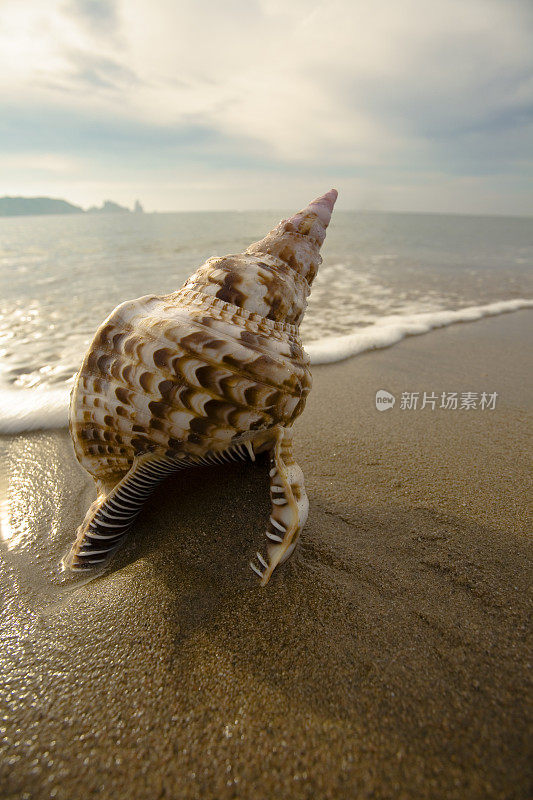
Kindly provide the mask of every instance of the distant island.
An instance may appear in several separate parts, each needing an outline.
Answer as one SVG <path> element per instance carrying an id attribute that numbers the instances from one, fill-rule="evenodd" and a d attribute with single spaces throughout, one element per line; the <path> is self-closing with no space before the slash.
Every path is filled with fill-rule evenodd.
<path id="1" fill-rule="evenodd" d="M 78 214 L 143 213 L 143 208 L 140 202 L 136 200 L 133 211 L 112 201 L 107 200 L 99 207 L 93 206 L 86 210 L 79 206 L 70 203 L 64 200 L 46 197 L 10 197 L 6 196 L 0 198 L 0 216 L 38 215 L 55 214 Z"/>

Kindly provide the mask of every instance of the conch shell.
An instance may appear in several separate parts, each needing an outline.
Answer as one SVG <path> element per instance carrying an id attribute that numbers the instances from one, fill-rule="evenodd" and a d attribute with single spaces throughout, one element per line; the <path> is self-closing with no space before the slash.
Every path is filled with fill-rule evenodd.
<path id="1" fill-rule="evenodd" d="M 321 261 L 320 250 L 338 193 L 333 189 L 288 220 L 284 220 L 263 239 L 249 246 L 244 253 L 208 259 L 177 292 L 163 296 L 148 295 L 119 305 L 98 329 L 78 374 L 71 398 L 70 430 L 77 459 L 96 481 L 97 498 L 87 513 L 62 567 L 86 571 L 102 565 L 121 543 L 148 496 L 167 475 L 178 469 L 243 457 L 268 449 L 271 453 L 270 487 L 272 510 L 266 531 L 266 555 L 249 564 L 266 585 L 275 567 L 292 553 L 307 517 L 308 504 L 301 470 L 292 457 L 291 426 L 303 409 L 312 384 L 309 363 L 299 336 L 299 324 L 304 314 L 311 285 Z"/>

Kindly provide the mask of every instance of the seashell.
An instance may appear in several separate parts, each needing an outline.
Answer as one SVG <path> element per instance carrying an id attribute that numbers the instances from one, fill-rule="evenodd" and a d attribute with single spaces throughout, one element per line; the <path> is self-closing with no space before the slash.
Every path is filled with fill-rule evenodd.
<path id="1" fill-rule="evenodd" d="M 149 295 L 120 304 L 100 326 L 79 370 L 71 398 L 69 421 L 76 457 L 96 481 L 97 495 L 78 530 L 76 540 L 62 563 L 65 569 L 84 571 L 100 567 L 122 542 L 148 496 L 165 477 L 176 470 L 246 457 L 267 450 L 271 453 L 270 488 L 272 508 L 266 531 L 266 555 L 249 564 L 265 586 L 276 566 L 292 554 L 309 511 L 302 472 L 292 456 L 292 425 L 303 409 L 312 384 L 309 363 L 299 336 L 299 325 L 304 314 L 311 285 L 321 261 L 320 250 L 338 193 L 333 189 L 288 220 L 284 220 L 263 239 L 249 246 L 244 253 L 209 259 L 174 293 L 163 296 Z"/>

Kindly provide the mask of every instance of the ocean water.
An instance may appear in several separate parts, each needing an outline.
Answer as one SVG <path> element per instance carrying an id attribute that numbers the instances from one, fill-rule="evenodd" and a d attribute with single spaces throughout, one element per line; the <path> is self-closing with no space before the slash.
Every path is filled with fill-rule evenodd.
<path id="1" fill-rule="evenodd" d="M 176 290 L 208 256 L 239 252 L 268 232 L 287 212 L 209 212 L 169 214 L 67 216 L 0 218 L 0 433 L 66 426 L 69 390 L 84 353 L 98 325 L 122 301 L 150 293 L 163 294 Z M 342 359 L 370 349 L 392 345 L 405 336 L 425 333 L 436 327 L 533 306 L 533 220 L 526 218 L 470 217 L 448 215 L 335 212 L 322 253 L 324 261 L 313 287 L 301 334 L 314 364 Z"/>

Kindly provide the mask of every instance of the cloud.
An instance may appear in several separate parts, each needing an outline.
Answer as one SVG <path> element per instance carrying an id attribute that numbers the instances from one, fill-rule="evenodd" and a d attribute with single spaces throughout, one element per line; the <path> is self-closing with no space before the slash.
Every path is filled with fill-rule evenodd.
<path id="1" fill-rule="evenodd" d="M 112 58 L 82 51 L 65 51 L 65 58 L 70 67 L 65 70 L 61 76 L 62 82 L 48 82 L 48 88 L 76 92 L 90 90 L 111 90 L 115 92 L 127 92 L 133 87 L 139 84 L 139 77 L 127 66 Z"/>
<path id="2" fill-rule="evenodd" d="M 66 11 L 86 21 L 89 26 L 96 26 L 99 31 L 102 26 L 108 27 L 116 25 L 118 17 L 116 0 L 69 0 L 65 7 Z"/>
<path id="3" fill-rule="evenodd" d="M 70 0 L 64 7 L 66 13 L 70 14 L 84 24 L 92 31 L 99 34 L 114 32 L 118 26 L 118 9 L 116 0 Z"/>
<path id="4" fill-rule="evenodd" d="M 54 153 L 38 152 L 27 152 L 23 154 L 0 154 L 0 171 L 5 175 L 10 172 L 21 173 L 31 171 L 32 174 L 38 173 L 53 174 L 70 175 L 81 166 L 78 160 L 65 155 L 58 155 Z"/>
<path id="5" fill-rule="evenodd" d="M 117 157 L 125 168 L 159 168 L 164 159 L 225 174 L 227 169 L 290 175 L 303 182 L 306 174 L 340 176 L 390 187 L 390 197 L 397 197 L 396 188 L 430 177 L 509 175 L 530 170 L 533 117 L 533 15 L 529 3 L 511 0 L 376 0 L 372 4 L 358 0 L 228 0 L 222 4 L 212 0 L 115 0 L 55 0 L 4 1 L 0 8 L 0 47 L 8 64 L 0 79 L 4 109 L 0 143 L 36 148 L 35 127 L 41 130 L 45 152 L 64 152 L 99 159 L 102 165 Z"/>

